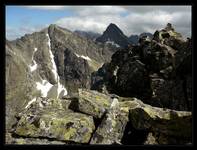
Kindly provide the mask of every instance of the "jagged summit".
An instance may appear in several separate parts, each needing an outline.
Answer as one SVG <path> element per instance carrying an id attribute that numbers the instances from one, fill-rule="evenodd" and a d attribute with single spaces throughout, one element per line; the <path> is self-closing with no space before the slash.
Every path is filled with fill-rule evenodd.
<path id="1" fill-rule="evenodd" d="M 116 43 L 116 46 L 123 47 L 127 46 L 129 43 L 128 37 L 125 35 L 124 34 L 121 30 L 116 24 L 110 23 L 109 25 L 103 33 L 104 34 L 96 39 L 97 42 L 106 43 L 113 43 L 115 45 Z"/>
<path id="2" fill-rule="evenodd" d="M 106 31 L 103 32 L 105 33 L 108 32 L 106 33 L 113 32 L 114 32 L 121 35 L 125 35 L 124 34 L 116 24 L 110 23 L 111 24 L 107 27 Z"/>
<path id="3" fill-rule="evenodd" d="M 161 41 L 162 44 L 164 41 L 168 41 L 169 39 L 173 40 L 171 39 L 177 39 L 182 41 L 186 41 L 185 40 L 181 34 L 177 32 L 176 31 L 173 27 L 171 23 L 167 23 L 166 27 L 164 29 L 158 30 L 154 33 L 153 38 L 153 39 L 157 41 Z"/>

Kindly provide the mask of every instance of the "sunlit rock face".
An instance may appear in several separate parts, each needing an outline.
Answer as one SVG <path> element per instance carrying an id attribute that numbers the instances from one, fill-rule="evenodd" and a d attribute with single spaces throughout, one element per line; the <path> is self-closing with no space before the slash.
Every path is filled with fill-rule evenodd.
<path id="1" fill-rule="evenodd" d="M 9 121 L 14 121 L 14 112 L 17 112 L 28 105 L 32 101 L 34 101 L 36 97 L 61 98 L 69 94 L 76 93 L 80 87 L 86 88 L 90 88 L 90 78 L 91 72 L 97 70 L 104 62 L 109 61 L 112 54 L 112 51 L 106 47 L 96 44 L 91 40 L 79 36 L 66 29 L 61 28 L 55 25 L 50 25 L 49 27 L 44 29 L 39 32 L 36 32 L 32 34 L 27 34 L 19 39 L 12 41 L 6 41 L 6 108 L 7 124 L 9 127 Z"/>

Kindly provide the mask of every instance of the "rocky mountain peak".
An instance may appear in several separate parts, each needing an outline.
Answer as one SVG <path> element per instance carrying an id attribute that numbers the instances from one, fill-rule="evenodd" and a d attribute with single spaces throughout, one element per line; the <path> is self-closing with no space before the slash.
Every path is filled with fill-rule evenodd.
<path id="1" fill-rule="evenodd" d="M 129 43 L 128 37 L 125 35 L 124 34 L 118 26 L 112 23 L 109 24 L 109 25 L 103 33 L 103 35 L 102 35 L 95 40 L 98 42 L 105 43 L 109 43 L 116 46 L 117 47 L 124 47 L 128 45 Z"/>
<path id="2" fill-rule="evenodd" d="M 107 28 L 104 33 L 111 34 L 109 33 L 113 32 L 117 34 L 124 35 L 122 31 L 120 29 L 116 24 L 110 23 L 110 24 Z"/>
<path id="3" fill-rule="evenodd" d="M 177 32 L 176 31 L 173 27 L 171 23 L 167 23 L 166 27 L 164 29 L 158 30 L 154 33 L 153 38 L 154 40 L 159 41 L 162 43 L 166 43 L 168 45 L 171 43 L 173 43 L 169 41 L 175 40 L 184 41 L 185 41 L 185 40 L 181 34 Z"/>

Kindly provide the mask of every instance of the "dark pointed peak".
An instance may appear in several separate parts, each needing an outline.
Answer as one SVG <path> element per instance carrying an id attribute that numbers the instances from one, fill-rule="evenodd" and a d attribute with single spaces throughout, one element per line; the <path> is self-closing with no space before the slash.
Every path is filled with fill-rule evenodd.
<path id="1" fill-rule="evenodd" d="M 123 34 L 123 33 L 119 27 L 115 24 L 114 23 L 110 23 L 106 30 L 107 31 L 111 32 L 109 31 L 118 32 L 122 34 Z"/>
<path id="2" fill-rule="evenodd" d="M 118 29 L 118 26 L 116 24 L 112 23 L 111 23 L 107 26 L 110 27 L 117 27 Z"/>

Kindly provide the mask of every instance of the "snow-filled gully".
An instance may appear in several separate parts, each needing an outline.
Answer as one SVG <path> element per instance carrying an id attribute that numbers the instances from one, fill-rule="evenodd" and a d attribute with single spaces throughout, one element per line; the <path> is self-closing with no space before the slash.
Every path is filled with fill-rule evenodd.
<path id="1" fill-rule="evenodd" d="M 50 38 L 48 34 L 46 34 L 47 39 L 48 39 L 47 43 L 49 52 L 52 65 L 52 71 L 54 75 L 55 79 L 55 80 L 57 83 L 57 85 L 53 85 L 46 80 L 42 80 L 41 82 L 36 82 L 36 86 L 37 90 L 39 90 L 41 92 L 41 96 L 43 97 L 47 97 L 48 93 L 51 89 L 53 86 L 57 86 L 56 91 L 57 89 L 57 98 L 60 98 L 60 94 L 61 93 L 63 92 L 63 94 L 61 94 L 61 96 L 63 96 L 67 95 L 67 91 L 65 87 L 60 83 L 60 78 L 57 72 L 57 68 L 54 60 L 54 56 L 51 50 L 51 43 Z M 30 71 L 32 72 L 36 70 L 37 69 L 37 65 L 35 61 L 35 59 L 34 61 L 32 56 L 32 60 L 34 64 L 35 65 L 28 66 L 30 67 Z M 25 108 L 28 108 L 32 103 L 36 101 L 36 100 L 35 96 L 31 101 L 29 101 Z M 37 50 L 37 48 L 35 48 L 34 50 L 33 57 L 34 55 L 34 54 Z"/>

